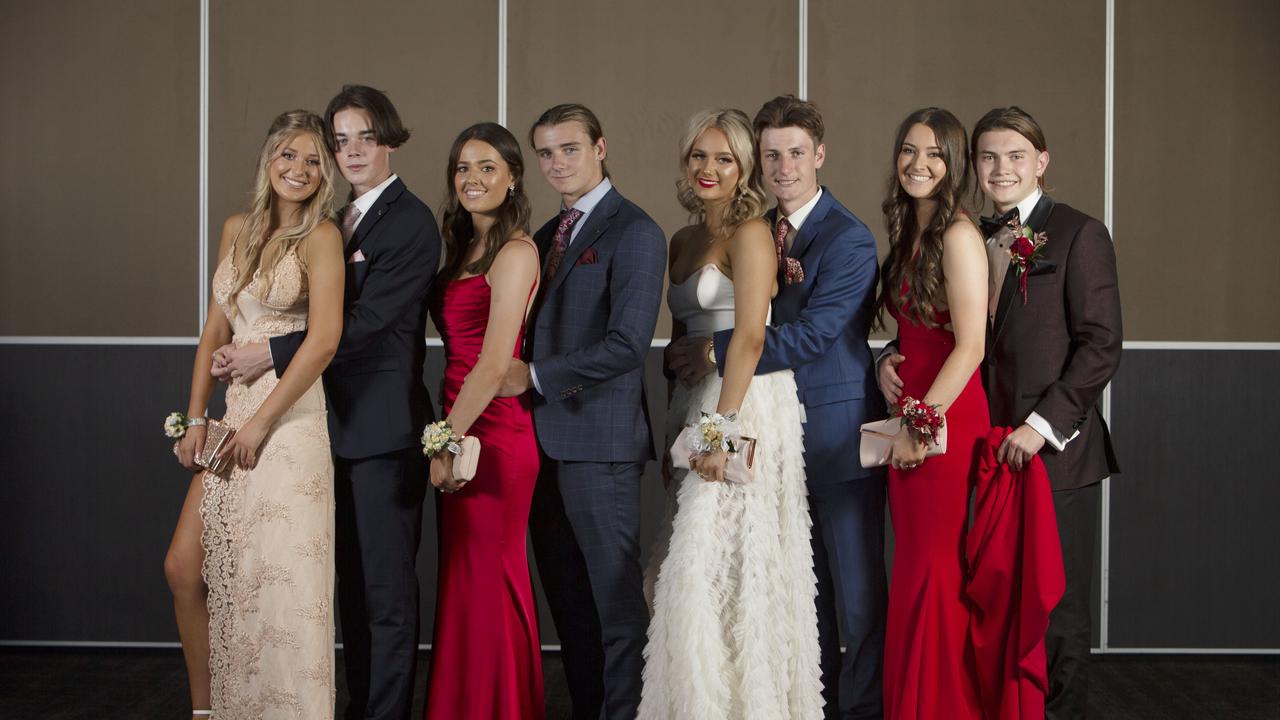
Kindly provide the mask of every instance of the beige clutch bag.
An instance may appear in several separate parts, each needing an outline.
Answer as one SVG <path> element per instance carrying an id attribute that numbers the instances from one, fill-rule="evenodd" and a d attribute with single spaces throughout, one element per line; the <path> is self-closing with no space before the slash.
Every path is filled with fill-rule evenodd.
<path id="1" fill-rule="evenodd" d="M 201 451 L 194 459 L 196 464 L 207 469 L 215 474 L 221 473 L 225 468 L 227 460 L 219 458 L 219 453 L 234 434 L 234 430 L 228 425 L 220 421 L 210 419 L 207 423 L 206 439 Z"/>
<path id="2" fill-rule="evenodd" d="M 883 466 L 888 464 L 894 438 L 901 428 L 901 418 L 894 417 L 885 420 L 866 423 L 860 426 L 860 464 L 865 468 Z M 946 425 L 939 429 L 936 441 L 929 444 L 926 451 L 926 457 L 940 455 L 946 453 Z"/>
<path id="3" fill-rule="evenodd" d="M 458 441 L 462 451 L 454 456 L 452 466 L 453 480 L 465 482 L 472 480 L 476 473 L 481 446 L 479 440 L 472 436 L 467 436 Z"/>
<path id="4" fill-rule="evenodd" d="M 753 479 L 753 468 L 756 439 L 742 436 L 739 440 L 737 452 L 729 453 L 725 473 L 725 480 L 732 484 L 747 484 Z M 670 456 L 673 467 L 688 470 L 690 469 L 690 458 L 693 453 L 694 435 L 698 430 L 696 426 L 690 426 L 683 429 L 676 439 L 670 451 Z"/>

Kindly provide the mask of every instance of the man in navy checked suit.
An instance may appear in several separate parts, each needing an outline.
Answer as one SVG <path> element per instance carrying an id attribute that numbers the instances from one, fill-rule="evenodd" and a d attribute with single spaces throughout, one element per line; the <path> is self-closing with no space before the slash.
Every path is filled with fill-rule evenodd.
<path id="1" fill-rule="evenodd" d="M 887 591 L 884 560 L 884 478 L 881 472 L 861 468 L 858 456 L 859 425 L 883 417 L 884 409 L 877 390 L 867 338 L 874 313 L 874 294 L 878 271 L 875 240 L 867 227 L 817 182 L 816 172 L 825 160 L 822 119 L 815 106 L 792 96 L 780 96 L 766 103 L 754 118 L 763 182 L 779 203 L 766 214 L 780 242 L 786 265 L 780 270 L 779 291 L 772 305 L 774 326 L 768 328 L 757 374 L 793 368 L 800 401 L 807 411 L 804 439 L 808 497 L 812 521 L 814 570 L 818 581 L 817 607 L 826 718 L 882 718 L 882 664 Z M 670 369 L 689 382 L 721 367 L 732 330 L 716 333 L 712 347 L 705 338 L 682 338 L 667 350 Z"/>
<path id="2" fill-rule="evenodd" d="M 639 701 L 648 617 L 640 561 L 640 483 L 645 462 L 655 458 L 644 387 L 644 367 L 661 305 L 667 242 L 657 223 L 613 188 L 604 163 L 607 149 L 598 118 L 583 105 L 560 105 L 547 110 L 533 125 L 529 137 L 545 178 L 562 196 L 562 211 L 534 235 L 544 261 L 542 285 L 525 341 L 528 364 L 514 361 L 502 394 L 535 388 L 534 421 L 542 462 L 530 515 L 530 527 L 538 568 L 558 630 L 575 719 L 634 719 Z"/>

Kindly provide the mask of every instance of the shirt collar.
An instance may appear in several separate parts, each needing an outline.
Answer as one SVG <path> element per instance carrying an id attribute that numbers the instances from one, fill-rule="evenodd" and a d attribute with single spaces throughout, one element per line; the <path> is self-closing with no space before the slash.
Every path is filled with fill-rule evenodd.
<path id="1" fill-rule="evenodd" d="M 397 175 L 393 173 L 385 180 L 377 186 L 358 197 L 352 202 L 360 212 L 362 218 L 370 209 L 380 196 L 391 183 L 398 179 Z"/>
<path id="2" fill-rule="evenodd" d="M 803 224 L 823 195 L 823 190 L 820 185 L 817 193 L 806 203 L 786 218 L 791 227 L 798 233 Z"/>
<path id="3" fill-rule="evenodd" d="M 1032 212 L 1043 195 L 1043 191 L 1037 186 L 1030 195 L 1016 205 L 1018 210 L 1020 223 L 1025 224 L 1030 217 Z M 1039 228 L 1032 228 L 1038 232 Z"/>
<path id="4" fill-rule="evenodd" d="M 604 178 L 600 183 L 587 193 L 580 197 L 572 207 L 582 212 L 583 217 L 590 214 L 595 207 L 612 188 L 611 182 L 608 178 Z"/>

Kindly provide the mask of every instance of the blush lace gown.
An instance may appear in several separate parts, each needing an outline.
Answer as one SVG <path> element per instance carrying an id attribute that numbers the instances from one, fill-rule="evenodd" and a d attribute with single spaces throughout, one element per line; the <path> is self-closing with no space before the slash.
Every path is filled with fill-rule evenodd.
<path id="1" fill-rule="evenodd" d="M 333 717 L 334 699 L 333 645 L 334 509 L 333 476 L 323 391 L 318 379 L 272 427 L 259 451 L 257 467 L 247 470 L 233 465 L 219 474 L 204 472 L 201 510 L 205 556 L 203 574 L 209 590 L 211 695 L 213 715 L 217 720 L 296 718 L 327 720 Z M 229 306 L 229 298 L 239 278 L 229 253 L 214 275 L 214 297 L 231 322 L 235 345 L 263 341 L 270 337 L 307 328 L 307 275 L 299 257 L 292 251 L 285 254 L 271 273 L 260 271 Z M 237 429 L 247 422 L 279 380 L 270 370 L 251 383 L 232 382 L 227 389 L 225 422 Z"/>
<path id="2" fill-rule="evenodd" d="M 822 717 L 816 598 L 803 456 L 802 411 L 791 371 L 754 376 L 738 415 L 744 436 L 757 438 L 753 481 L 742 485 L 707 482 L 687 471 L 675 470 L 668 507 L 672 517 L 665 523 L 645 580 L 652 607 L 639 717 L 646 720 L 691 719 L 807 720 Z M 689 335 L 704 337 L 734 326 L 733 282 L 711 263 L 667 291 L 672 316 L 685 324 Z M 668 411 L 665 452 L 683 427 L 716 409 L 722 381 L 714 371 L 690 389 L 677 385 Z"/>

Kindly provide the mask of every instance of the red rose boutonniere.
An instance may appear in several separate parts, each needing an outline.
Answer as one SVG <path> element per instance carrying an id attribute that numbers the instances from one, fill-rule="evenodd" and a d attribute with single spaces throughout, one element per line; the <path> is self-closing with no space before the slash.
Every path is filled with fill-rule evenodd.
<path id="1" fill-rule="evenodd" d="M 1027 278 L 1031 268 L 1040 257 L 1044 246 L 1047 242 L 1047 236 L 1045 232 L 1035 233 L 1028 225 L 1023 225 L 1016 233 L 1009 250 L 1014 271 L 1019 283 L 1019 288 L 1025 305 L 1027 301 Z"/>
<path id="2" fill-rule="evenodd" d="M 790 257 L 783 257 L 784 269 L 784 278 L 785 284 L 790 285 L 797 284 L 803 282 L 805 276 L 803 268 L 798 259 Z"/>

